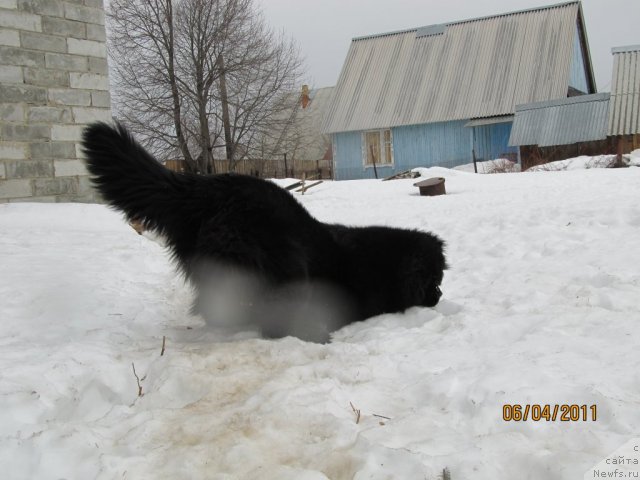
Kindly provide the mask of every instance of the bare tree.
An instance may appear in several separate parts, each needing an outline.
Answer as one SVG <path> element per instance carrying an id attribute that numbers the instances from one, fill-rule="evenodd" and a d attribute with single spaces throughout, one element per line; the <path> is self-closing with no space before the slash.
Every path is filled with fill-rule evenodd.
<path id="1" fill-rule="evenodd" d="M 214 155 L 220 151 L 228 161 L 230 171 L 234 170 L 238 160 L 251 155 L 264 132 L 274 127 L 289 98 L 285 93 L 295 89 L 301 73 L 301 59 L 293 42 L 269 29 L 251 0 L 111 0 L 109 13 L 110 45 L 115 90 L 114 105 L 117 115 L 142 137 L 146 146 L 162 158 L 183 157 L 190 171 L 201 173 L 215 172 Z"/>

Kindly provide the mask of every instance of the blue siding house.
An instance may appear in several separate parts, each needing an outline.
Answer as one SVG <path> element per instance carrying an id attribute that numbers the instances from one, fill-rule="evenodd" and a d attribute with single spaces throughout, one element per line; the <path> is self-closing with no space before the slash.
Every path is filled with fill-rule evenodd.
<path id="1" fill-rule="evenodd" d="M 509 144 L 516 105 L 566 98 L 570 96 L 595 93 L 596 89 L 580 1 L 566 3 L 522 11 L 353 39 L 323 122 L 323 131 L 332 135 L 335 179 L 380 178 L 412 168 L 423 166 L 456 166 L 478 160 L 501 158 L 518 159 L 518 148 Z"/>

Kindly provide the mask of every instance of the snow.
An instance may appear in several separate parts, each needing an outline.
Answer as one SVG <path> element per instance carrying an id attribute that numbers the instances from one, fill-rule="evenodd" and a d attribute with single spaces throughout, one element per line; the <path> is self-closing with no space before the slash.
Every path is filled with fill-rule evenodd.
<path id="1" fill-rule="evenodd" d="M 582 156 L 551 162 L 536 166 L 530 168 L 528 171 L 546 171 L 569 170 L 574 170 L 594 168 L 608 168 L 615 163 L 616 155 L 600 155 L 595 157 L 587 156 Z"/>
<path id="2" fill-rule="evenodd" d="M 190 478 L 227 479 L 436 479 L 448 467 L 452 479 L 576 479 L 640 432 L 640 363 L 639 250 L 637 243 L 640 215 L 637 205 L 640 169 L 588 169 L 496 175 L 476 175 L 437 167 L 421 171 L 424 175 L 445 177 L 447 196 L 419 197 L 414 180 L 323 182 L 298 198 L 319 220 L 357 225 L 378 224 L 431 230 L 446 240 L 450 267 L 445 276 L 442 302 L 435 308 L 413 308 L 403 314 L 385 315 L 343 328 L 329 345 L 309 344 L 293 338 L 262 340 L 253 332 L 230 332 L 205 327 L 202 319 L 188 315 L 191 293 L 159 244 L 135 233 L 117 214 L 102 206 L 69 204 L 0 204 L 0 463 L 5 479 L 159 479 Z M 503 421 L 504 404 L 577 404 L 597 407 L 597 421 Z M 139 396 L 132 363 L 140 380 L 143 396 Z M 167 350 L 160 356 L 164 336 Z"/>
<path id="3" fill-rule="evenodd" d="M 532 167 L 528 170 L 529 172 L 538 171 L 578 170 L 582 169 L 599 168 L 608 168 L 614 164 L 616 160 L 616 155 L 600 155 L 595 157 L 587 156 L 581 156 L 552 162 Z M 622 162 L 628 166 L 640 166 L 640 149 L 627 154 L 622 155 Z"/>
<path id="4" fill-rule="evenodd" d="M 627 156 L 629 165 L 632 166 L 640 166 L 640 149 L 637 149 L 633 151 Z"/>
<path id="5" fill-rule="evenodd" d="M 483 161 L 477 161 L 475 167 L 473 163 L 466 164 L 454 167 L 454 170 L 462 171 L 470 173 L 475 173 L 477 167 L 477 172 L 481 174 L 488 173 L 510 173 L 519 171 L 520 165 L 508 159 L 500 158 L 498 159 Z"/>

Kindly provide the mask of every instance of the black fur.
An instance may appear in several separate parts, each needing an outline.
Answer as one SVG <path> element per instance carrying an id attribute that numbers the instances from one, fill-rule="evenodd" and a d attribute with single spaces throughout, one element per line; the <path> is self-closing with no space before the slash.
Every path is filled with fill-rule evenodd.
<path id="1" fill-rule="evenodd" d="M 204 176 L 174 173 L 165 168 L 143 149 L 121 125 L 112 126 L 97 122 L 84 131 L 83 142 L 87 166 L 95 186 L 108 204 L 164 235 L 178 264 L 197 289 L 194 310 L 206 314 L 199 306 L 210 292 L 205 286 L 212 273 L 226 276 L 231 271 L 251 275 L 260 286 L 258 295 L 251 299 L 252 319 L 261 325 L 264 335 L 276 337 L 292 334 L 317 341 L 326 341 L 330 331 L 351 322 L 384 313 L 400 312 L 411 306 L 435 306 L 441 295 L 439 287 L 446 267 L 442 241 L 430 233 L 382 227 L 356 228 L 322 223 L 313 218 L 288 192 L 269 181 L 236 174 Z M 331 308 L 333 318 L 325 322 L 319 332 L 305 333 L 286 317 L 292 313 L 291 300 L 309 306 L 302 316 L 312 314 L 313 305 L 324 305 L 330 296 L 341 308 Z M 274 304 L 287 307 L 273 309 Z"/>

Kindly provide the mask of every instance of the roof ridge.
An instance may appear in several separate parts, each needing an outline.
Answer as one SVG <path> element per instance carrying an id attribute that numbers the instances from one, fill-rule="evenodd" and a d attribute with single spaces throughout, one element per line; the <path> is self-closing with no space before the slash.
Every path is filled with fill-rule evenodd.
<path id="1" fill-rule="evenodd" d="M 370 39 L 403 34 L 414 32 L 417 32 L 421 29 L 438 26 L 449 26 L 486 20 L 520 14 L 536 12 L 556 8 L 566 7 L 570 5 L 581 4 L 581 0 L 573 0 L 565 2 L 515 11 L 508 12 L 473 18 L 417 27 L 375 34 L 366 35 L 352 38 L 352 42 Z"/>
<path id="2" fill-rule="evenodd" d="M 640 45 L 629 45 L 627 46 L 615 47 L 611 49 L 612 54 L 621 53 L 633 52 L 640 51 Z"/>

